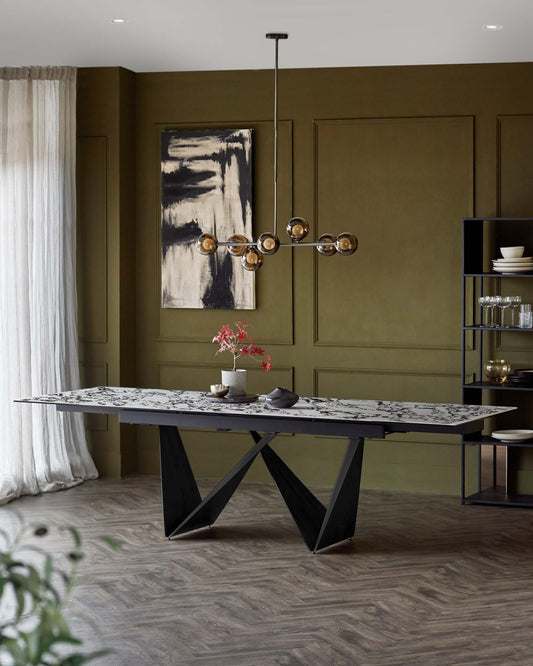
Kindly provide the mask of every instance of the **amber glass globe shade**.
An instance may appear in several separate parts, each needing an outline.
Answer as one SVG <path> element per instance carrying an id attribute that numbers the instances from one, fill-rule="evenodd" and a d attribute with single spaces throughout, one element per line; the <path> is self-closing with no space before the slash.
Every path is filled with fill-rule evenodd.
<path id="1" fill-rule="evenodd" d="M 215 236 L 206 233 L 201 235 L 196 242 L 196 247 L 199 252 L 204 255 L 210 255 L 215 253 L 218 247 L 218 242 Z"/>
<path id="2" fill-rule="evenodd" d="M 237 257 L 241 257 L 246 251 L 247 247 L 242 245 L 236 246 L 229 245 L 227 248 L 229 253 L 233 256 Z M 248 243 L 248 239 L 242 235 L 237 234 L 231 236 L 228 240 L 228 242 L 243 243 Z"/>
<path id="3" fill-rule="evenodd" d="M 358 246 L 358 241 L 354 234 L 350 233 L 342 233 L 337 236 L 335 243 L 335 247 L 338 253 L 345 255 L 351 255 L 357 250 Z"/>
<path id="4" fill-rule="evenodd" d="M 241 258 L 241 263 L 244 268 L 249 271 L 256 271 L 262 266 L 263 262 L 263 256 L 261 252 L 254 248 L 248 248 Z"/>
<path id="5" fill-rule="evenodd" d="M 336 254 L 335 239 L 332 234 L 322 234 L 318 239 L 317 243 L 331 243 L 331 245 L 317 245 L 317 251 L 321 254 L 325 256 L 330 256 Z"/>
<path id="6" fill-rule="evenodd" d="M 309 232 L 309 225 L 306 220 L 300 217 L 293 217 L 288 223 L 286 229 L 287 233 L 291 239 L 296 242 L 303 240 L 307 236 Z"/>
<path id="7" fill-rule="evenodd" d="M 257 243 L 258 250 L 264 255 L 271 255 L 275 254 L 279 250 L 280 242 L 277 236 L 271 233 L 264 233 L 259 236 Z"/>

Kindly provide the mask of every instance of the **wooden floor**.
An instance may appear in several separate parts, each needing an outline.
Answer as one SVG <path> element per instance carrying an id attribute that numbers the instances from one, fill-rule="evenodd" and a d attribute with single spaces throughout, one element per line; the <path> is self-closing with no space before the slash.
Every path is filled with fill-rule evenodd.
<path id="1" fill-rule="evenodd" d="M 87 549 L 84 571 L 90 578 L 77 590 L 75 606 L 100 624 L 101 636 L 95 638 L 88 629 L 81 630 L 91 646 L 113 646 L 116 653 L 96 663 L 105 666 L 148 666 L 188 664 L 197 666 L 336 665 L 378 666 L 421 665 L 504 666 L 508 664 L 533 665 L 533 510 L 490 507 L 461 506 L 457 498 L 363 491 L 355 539 L 314 556 L 307 550 L 274 486 L 243 483 L 213 529 L 169 542 L 162 537 L 159 486 L 157 477 L 135 477 L 122 481 L 96 480 L 66 491 L 18 500 L 12 504 L 30 520 L 81 527 Z M 111 555 L 94 537 L 104 534 L 112 535 L 122 544 L 119 552 Z M 54 536 L 53 548 L 60 552 L 67 540 Z M 5 512 L 0 512 L 0 522 L 6 523 Z M 328 492 L 317 493 L 325 500 Z"/>

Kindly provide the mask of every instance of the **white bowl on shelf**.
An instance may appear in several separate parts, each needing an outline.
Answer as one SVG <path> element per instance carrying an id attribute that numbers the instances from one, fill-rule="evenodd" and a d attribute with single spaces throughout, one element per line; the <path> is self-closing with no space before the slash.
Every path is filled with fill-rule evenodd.
<path id="1" fill-rule="evenodd" d="M 504 258 L 515 258 L 522 257 L 526 246 L 509 246 L 507 247 L 501 247 L 500 250 L 501 253 Z"/>
<path id="2" fill-rule="evenodd" d="M 491 433 L 491 437 L 506 442 L 525 441 L 533 438 L 533 430 L 525 429 L 512 429 L 506 430 L 495 431 Z"/>

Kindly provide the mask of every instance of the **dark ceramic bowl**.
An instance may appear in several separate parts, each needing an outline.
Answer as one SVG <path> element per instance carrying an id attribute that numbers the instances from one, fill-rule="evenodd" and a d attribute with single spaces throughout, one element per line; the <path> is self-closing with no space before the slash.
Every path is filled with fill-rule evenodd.
<path id="1" fill-rule="evenodd" d="M 266 396 L 266 401 L 271 407 L 278 408 L 289 408 L 298 402 L 299 396 L 285 388 L 277 387 L 276 389 Z"/>

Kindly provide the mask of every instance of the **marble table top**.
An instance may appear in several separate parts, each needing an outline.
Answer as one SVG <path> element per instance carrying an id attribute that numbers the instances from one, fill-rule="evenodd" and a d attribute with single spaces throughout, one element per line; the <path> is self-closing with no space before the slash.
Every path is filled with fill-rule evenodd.
<path id="1" fill-rule="evenodd" d="M 486 418 L 516 409 L 516 407 L 414 402 L 403 402 L 312 397 L 302 397 L 292 408 L 282 409 L 271 408 L 261 395 L 255 403 L 233 404 L 210 400 L 207 393 L 191 391 L 116 387 L 95 387 L 22 399 L 16 402 L 51 404 L 85 412 L 100 411 L 115 413 L 126 410 L 139 410 L 164 412 L 229 414 L 319 420 L 332 420 L 346 422 L 396 423 L 455 426 Z"/>

